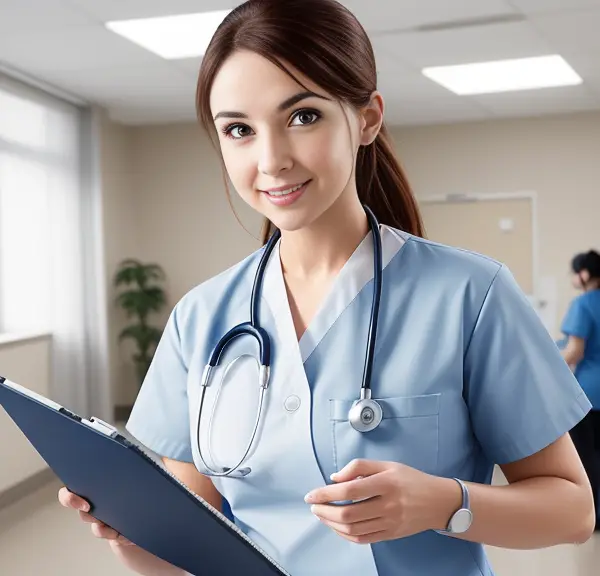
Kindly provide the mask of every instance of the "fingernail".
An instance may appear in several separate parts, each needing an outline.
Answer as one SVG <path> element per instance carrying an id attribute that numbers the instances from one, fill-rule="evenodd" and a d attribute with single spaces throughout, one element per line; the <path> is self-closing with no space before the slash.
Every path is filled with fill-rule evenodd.
<path id="1" fill-rule="evenodd" d="M 85 512 L 89 512 L 90 508 L 90 505 L 86 503 L 82 505 L 80 509 Z"/>
<path id="2" fill-rule="evenodd" d="M 308 493 L 304 498 L 304 501 L 308 503 L 308 502 L 312 501 L 313 497 L 312 493 Z"/>
<path id="3" fill-rule="evenodd" d="M 338 477 L 338 473 L 333 473 L 330 475 L 330 479 L 332 480 L 334 480 Z"/>

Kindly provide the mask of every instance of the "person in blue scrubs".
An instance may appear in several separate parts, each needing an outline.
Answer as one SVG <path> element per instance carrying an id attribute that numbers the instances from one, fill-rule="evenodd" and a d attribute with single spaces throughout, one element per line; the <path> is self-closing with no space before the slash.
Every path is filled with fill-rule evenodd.
<path id="1" fill-rule="evenodd" d="M 384 121 L 384 98 L 377 88 L 377 70 L 370 40 L 354 15 L 334 0 L 251 0 L 232 10 L 215 33 L 201 64 L 197 97 L 198 115 L 218 148 L 227 178 L 244 202 L 265 218 L 264 242 L 277 232 L 258 299 L 260 324 L 272 340 L 270 375 L 255 441 L 250 444 L 260 403 L 259 373 L 254 338 L 239 337 L 227 348 L 207 387 L 205 367 L 217 342 L 234 327 L 249 320 L 254 281 L 264 247 L 183 295 L 173 310 L 126 427 L 138 441 L 163 457 L 167 469 L 220 510 L 226 500 L 236 525 L 292 576 L 358 575 L 363 576 L 489 576 L 494 573 L 482 545 L 524 549 L 587 541 L 593 532 L 594 514 L 590 484 L 568 433 L 591 410 L 588 399 L 507 267 L 491 258 L 426 240 L 418 207 Z M 370 392 L 382 411 L 379 427 L 365 433 L 356 429 L 350 413 L 361 392 L 373 298 L 375 229 L 381 237 L 382 288 Z M 122 561 L 141 574 L 183 574 L 125 542 L 114 531 L 86 516 L 95 534 L 109 539 Z M 500 465 L 510 485 L 490 486 L 495 463 Z M 239 475 L 216 475 L 232 468 L 248 451 Z M 196 249 L 218 251 L 221 239 L 216 231 L 211 243 Z M 73 508 L 84 504 L 63 491 L 60 500 Z M 371 229 L 365 205 L 375 214 L 380 227 Z"/>
<path id="2" fill-rule="evenodd" d="M 562 353 L 565 360 L 573 369 L 578 380 L 592 405 L 592 410 L 570 433 L 588 474 L 594 494 L 597 512 L 600 493 L 600 254 L 593 250 L 575 256 L 571 262 L 573 287 L 582 292 L 572 303 L 562 323 L 561 330 L 565 337 L 562 347 Z M 600 530 L 600 520 L 596 519 L 596 531 Z"/>

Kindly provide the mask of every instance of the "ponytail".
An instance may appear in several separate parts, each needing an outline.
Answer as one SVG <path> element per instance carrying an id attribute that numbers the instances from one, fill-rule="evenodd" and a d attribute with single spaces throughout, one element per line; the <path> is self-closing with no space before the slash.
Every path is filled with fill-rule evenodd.
<path id="1" fill-rule="evenodd" d="M 405 174 L 396 156 L 389 132 L 383 124 L 373 144 L 359 148 L 356 165 L 356 180 L 359 199 L 371 209 L 380 223 L 401 230 L 418 237 L 425 237 L 425 231 L 419 208 Z M 275 227 L 269 220 L 265 219 L 261 232 L 261 240 L 264 245 L 275 231 Z"/>
<path id="2" fill-rule="evenodd" d="M 589 252 L 576 255 L 572 261 L 572 269 L 575 274 L 581 274 L 585 269 L 589 274 L 591 279 L 595 280 L 600 279 L 600 254 L 594 250 L 590 250 Z"/>
<path id="3" fill-rule="evenodd" d="M 396 228 L 418 237 L 424 237 L 425 232 L 419 208 L 405 174 L 398 160 L 394 150 L 390 135 L 386 127 L 382 125 L 377 137 L 371 145 L 360 148 L 357 159 L 356 176 L 358 194 L 362 203 L 370 207 L 380 223 Z"/>
<path id="4" fill-rule="evenodd" d="M 262 245 L 266 245 L 271 236 L 276 232 L 276 228 L 269 219 L 265 218 L 262 225 L 261 230 L 261 241 Z"/>

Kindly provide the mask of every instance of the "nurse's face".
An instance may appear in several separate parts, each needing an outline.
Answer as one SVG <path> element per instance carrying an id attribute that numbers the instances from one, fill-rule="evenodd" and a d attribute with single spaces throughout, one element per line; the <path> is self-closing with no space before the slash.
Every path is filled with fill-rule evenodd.
<path id="1" fill-rule="evenodd" d="M 586 286 L 590 279 L 590 273 L 586 270 L 582 270 L 582 272 L 578 274 L 577 272 L 572 275 L 572 284 L 575 289 L 580 290 L 585 290 Z"/>
<path id="2" fill-rule="evenodd" d="M 224 161 L 230 180 L 243 200 L 274 223 L 280 230 L 298 230 L 311 224 L 334 204 L 356 196 L 354 165 L 360 139 L 361 117 L 357 111 L 342 105 L 293 68 L 288 68 L 307 88 L 301 86 L 280 68 L 255 53 L 244 51 L 235 53 L 225 62 L 216 77 L 211 91 L 210 104 Z"/>

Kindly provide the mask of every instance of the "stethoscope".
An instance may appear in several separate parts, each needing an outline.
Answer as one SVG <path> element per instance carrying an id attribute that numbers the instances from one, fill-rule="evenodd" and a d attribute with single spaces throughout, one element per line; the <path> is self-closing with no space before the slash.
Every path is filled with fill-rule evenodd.
<path id="1" fill-rule="evenodd" d="M 206 475 L 220 477 L 228 476 L 241 478 L 247 476 L 252 470 L 248 467 L 240 468 L 248 456 L 253 445 L 260 424 L 265 394 L 268 388 L 270 376 L 271 342 L 268 334 L 260 325 L 258 317 L 260 295 L 266 267 L 270 256 L 280 237 L 278 229 L 267 242 L 258 266 L 251 295 L 251 320 L 234 327 L 219 340 L 211 354 L 202 376 L 197 429 L 197 442 L 198 454 L 204 468 L 201 472 Z M 259 347 L 259 360 L 250 355 L 242 355 L 231 362 L 223 372 L 208 428 L 207 446 L 210 453 L 210 434 L 214 412 L 225 376 L 234 364 L 242 358 L 248 356 L 257 362 L 259 369 L 259 404 L 252 434 L 241 459 L 234 467 L 216 470 L 207 464 L 202 453 L 200 438 L 200 425 L 206 389 L 209 384 L 212 370 L 217 366 L 226 346 L 236 338 L 243 335 L 249 335 L 257 340 Z M 362 382 L 359 399 L 355 400 L 349 411 L 348 418 L 351 425 L 356 431 L 363 433 L 372 431 L 378 427 L 384 417 L 381 405 L 371 397 L 371 379 L 382 286 L 383 261 L 381 236 L 377 219 L 368 207 L 364 206 L 373 237 L 374 269 L 374 286 L 367 346 Z"/>

